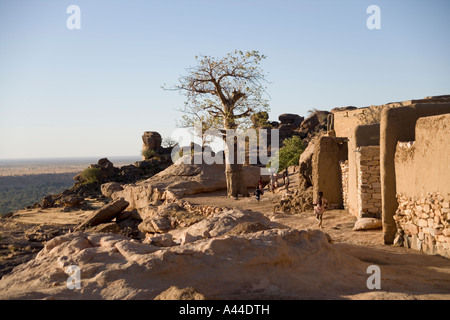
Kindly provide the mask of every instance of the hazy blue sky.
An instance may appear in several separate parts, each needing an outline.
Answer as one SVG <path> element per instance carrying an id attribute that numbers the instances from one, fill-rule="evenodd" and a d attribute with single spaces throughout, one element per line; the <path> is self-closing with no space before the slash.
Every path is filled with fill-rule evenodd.
<path id="1" fill-rule="evenodd" d="M 291 1 L 231 0 L 224 1 L 202 0 L 163 1 L 63 0 L 0 0 L 0 158 L 139 155 L 142 145 L 141 136 L 144 131 L 158 131 L 166 138 L 175 128 L 175 121 L 182 115 L 174 109 L 183 105 L 184 97 L 160 88 L 165 83 L 173 85 L 189 66 L 193 65 L 195 55 L 204 54 L 218 57 L 235 50 L 258 50 L 269 57 L 262 64 L 271 82 L 267 90 L 271 97 L 271 120 L 276 120 L 280 113 L 296 113 L 304 116 L 310 108 L 329 110 L 334 107 L 352 105 L 360 107 L 434 95 L 450 94 L 450 0 L 399 0 L 391 1 L 371 0 L 317 0 Z M 81 30 L 69 30 L 66 25 L 68 5 L 77 4 L 81 10 Z M 366 12 L 368 5 L 378 5 L 381 10 L 381 30 L 369 30 L 365 24 L 369 16 Z"/>

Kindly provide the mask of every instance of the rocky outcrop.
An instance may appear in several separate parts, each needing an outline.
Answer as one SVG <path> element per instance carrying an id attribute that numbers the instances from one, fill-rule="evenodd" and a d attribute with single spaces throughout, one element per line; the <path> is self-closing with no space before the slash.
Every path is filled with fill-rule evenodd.
<path id="1" fill-rule="evenodd" d="M 270 220 L 261 213 L 250 211 L 243 211 L 232 209 L 226 209 L 206 217 L 200 221 L 186 228 L 177 229 L 170 232 L 175 240 L 181 243 L 182 241 L 186 242 L 186 234 L 188 234 L 190 238 L 189 242 L 199 239 L 222 236 L 230 232 L 242 224 L 258 224 L 261 229 L 270 229 L 272 224 Z M 236 229 L 233 233 L 237 234 Z"/>
<path id="2" fill-rule="evenodd" d="M 307 146 L 311 139 L 319 133 L 325 133 L 327 129 L 327 117 L 330 112 L 326 111 L 320 111 L 316 111 L 304 120 L 297 131 L 297 133 L 301 138 L 303 142 L 304 146 Z"/>
<path id="3" fill-rule="evenodd" d="M 144 133 L 142 137 L 143 143 L 143 148 L 145 149 L 157 151 L 161 148 L 162 139 L 161 135 L 157 132 L 149 131 L 144 132 Z"/>
<path id="4" fill-rule="evenodd" d="M 173 165 L 163 171 L 144 181 L 135 184 L 123 185 L 124 190 L 114 192 L 111 196 L 115 199 L 122 197 L 131 204 L 128 209 L 142 209 L 148 207 L 148 205 L 161 200 L 180 198 L 185 195 L 222 190 L 226 190 L 225 165 L 215 164 L 210 165 L 204 164 L 185 164 L 181 162 Z M 260 167 L 244 167 L 245 181 L 247 187 L 255 187 L 260 177 Z"/>
<path id="5" fill-rule="evenodd" d="M 241 235 L 228 235 L 199 240 L 176 246 L 162 247 L 133 241 L 123 236 L 103 234 L 74 233 L 52 239 L 34 259 L 15 268 L 13 272 L 0 280 L 0 299 L 150 299 L 167 297 L 169 287 L 190 288 L 188 296 L 200 298 L 197 291 L 207 299 L 294 299 L 308 298 L 325 299 L 342 297 L 355 291 L 355 283 L 360 283 L 363 289 L 367 279 L 366 264 L 335 249 L 321 231 L 301 231 L 293 229 L 272 229 Z M 79 282 L 72 282 L 77 280 L 74 270 L 80 270 Z M 170 297 L 179 298 L 185 294 L 181 293 Z"/>
<path id="6" fill-rule="evenodd" d="M 292 114 L 286 113 L 285 114 L 281 114 L 278 118 L 280 122 L 281 125 L 291 125 L 292 127 L 296 129 L 299 128 L 304 119 L 304 117 L 300 117 L 300 116 L 296 114 Z"/>

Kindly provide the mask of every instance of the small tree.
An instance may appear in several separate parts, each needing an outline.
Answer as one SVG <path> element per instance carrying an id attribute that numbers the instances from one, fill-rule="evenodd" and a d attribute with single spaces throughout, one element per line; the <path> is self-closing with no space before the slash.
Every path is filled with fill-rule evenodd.
<path id="1" fill-rule="evenodd" d="M 143 149 L 141 153 L 141 155 L 145 158 L 143 159 L 148 160 L 154 157 L 156 154 L 155 150 L 149 149 Z"/>
<path id="2" fill-rule="evenodd" d="M 177 141 L 170 137 L 165 137 L 167 138 L 163 138 L 162 142 L 162 146 L 165 148 L 172 148 L 176 146 L 178 144 Z"/>
<path id="3" fill-rule="evenodd" d="M 294 166 L 299 164 L 299 159 L 301 154 L 305 149 L 302 142 L 301 138 L 298 136 L 294 136 L 284 140 L 284 144 L 283 146 L 272 159 L 268 166 L 269 168 L 273 161 L 278 161 L 279 172 L 284 170 L 290 166 Z"/>
<path id="4" fill-rule="evenodd" d="M 99 168 L 94 168 L 96 167 L 92 168 L 87 168 L 82 171 L 80 177 L 83 185 L 84 184 L 91 184 L 100 182 L 101 169 Z"/>
<path id="5" fill-rule="evenodd" d="M 235 51 L 219 59 L 208 56 L 196 57 L 197 66 L 188 68 L 186 76 L 182 76 L 179 80 L 179 84 L 171 88 L 186 96 L 187 100 L 182 111 L 184 115 L 181 122 L 183 126 L 192 127 L 194 123 L 199 121 L 204 125 L 202 130 L 215 129 L 222 133 L 222 138 L 226 140 L 226 129 L 235 129 L 251 126 L 250 118 L 255 113 L 268 110 L 268 102 L 263 98 L 265 77 L 260 66 L 260 62 L 267 57 L 256 51 L 247 52 Z M 236 197 L 240 194 L 248 197 L 248 192 L 244 180 L 242 165 L 237 162 L 237 141 L 231 146 L 225 145 L 226 162 L 225 169 L 228 196 Z M 233 148 L 235 159 L 229 159 L 230 148 Z"/>

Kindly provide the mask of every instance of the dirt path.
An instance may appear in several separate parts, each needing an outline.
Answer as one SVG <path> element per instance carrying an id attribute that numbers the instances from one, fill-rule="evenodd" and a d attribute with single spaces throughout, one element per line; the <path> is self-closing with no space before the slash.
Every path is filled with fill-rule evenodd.
<path id="1" fill-rule="evenodd" d="M 345 298 L 354 299 L 441 299 L 450 300 L 450 260 L 440 256 L 430 256 L 411 249 L 384 245 L 381 230 L 352 231 L 356 218 L 344 210 L 331 210 L 324 213 L 323 231 L 330 235 L 336 248 L 362 261 L 370 263 L 379 267 L 381 272 L 381 290 L 355 290 L 354 294 Z M 269 192 L 265 193 L 260 202 L 256 201 L 255 197 L 243 198 L 235 200 L 226 197 L 226 192 L 218 192 L 185 197 L 184 199 L 196 204 L 212 205 L 223 207 L 257 211 L 269 216 L 274 221 L 289 227 L 299 229 L 318 229 L 318 224 L 312 211 L 296 214 L 274 213 L 272 208 L 281 198 L 283 190 L 279 193 L 273 194 Z M 254 189 L 248 191 L 253 194 Z"/>

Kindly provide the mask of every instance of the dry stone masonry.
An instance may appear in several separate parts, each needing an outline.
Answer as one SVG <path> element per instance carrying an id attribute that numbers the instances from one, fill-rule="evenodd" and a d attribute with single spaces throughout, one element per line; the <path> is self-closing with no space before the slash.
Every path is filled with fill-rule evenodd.
<path id="1" fill-rule="evenodd" d="M 381 218 L 381 193 L 380 170 L 380 150 L 379 146 L 364 146 L 359 148 L 357 155 L 358 171 L 357 170 L 358 178 L 358 198 L 360 213 L 360 217 L 372 217 Z"/>
<path id="2" fill-rule="evenodd" d="M 449 201 L 445 201 L 441 193 L 429 193 L 425 196 L 417 197 L 409 197 L 403 194 L 398 194 L 397 197 L 399 204 L 398 208 L 394 217 L 397 227 L 397 235 L 395 240 L 395 244 L 421 251 L 430 254 L 439 254 L 444 256 L 450 258 L 450 206 Z"/>
<path id="3" fill-rule="evenodd" d="M 344 160 L 339 162 L 341 170 L 342 187 L 343 207 L 346 210 L 348 210 L 348 171 L 349 169 L 348 164 L 348 160 Z"/>

